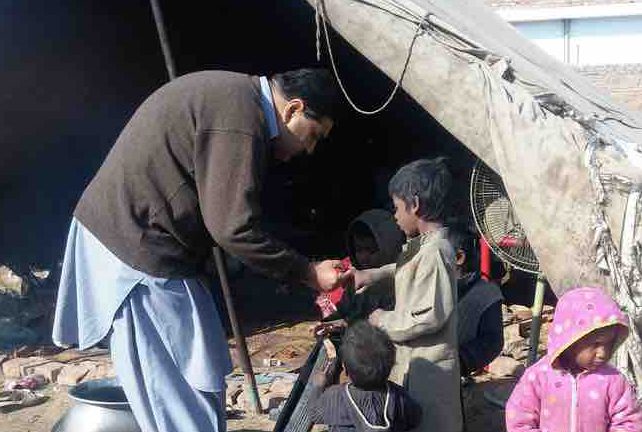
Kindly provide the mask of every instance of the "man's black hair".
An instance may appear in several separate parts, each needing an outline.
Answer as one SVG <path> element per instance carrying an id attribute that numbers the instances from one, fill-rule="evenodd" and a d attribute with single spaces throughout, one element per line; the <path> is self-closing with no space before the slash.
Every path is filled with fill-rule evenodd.
<path id="1" fill-rule="evenodd" d="M 349 326 L 344 335 L 340 350 L 341 355 L 346 372 L 353 384 L 360 389 L 369 390 L 376 390 L 384 388 L 395 361 L 395 347 L 386 333 L 365 321 L 359 321 Z"/>
<path id="2" fill-rule="evenodd" d="M 462 267 L 462 270 L 464 274 L 479 270 L 479 245 L 477 232 L 468 224 L 461 221 L 448 224 L 447 237 L 455 252 L 462 251 L 465 255 L 465 260 Z"/>
<path id="3" fill-rule="evenodd" d="M 324 117 L 334 119 L 337 109 L 339 98 L 336 84 L 334 77 L 328 69 L 306 68 L 274 74 L 270 77 L 284 97 L 289 100 L 296 98 L 302 99 L 305 103 L 305 107 L 304 114 L 312 119 L 319 120 Z"/>
<path id="4" fill-rule="evenodd" d="M 407 208 L 413 205 L 414 199 L 417 198 L 419 209 L 417 215 L 427 221 L 444 221 L 448 201 L 447 200 L 452 181 L 450 173 L 445 165 L 443 157 L 432 159 L 420 159 L 412 162 L 400 168 L 390 181 L 388 188 L 390 197 L 396 197 L 404 202 Z"/>

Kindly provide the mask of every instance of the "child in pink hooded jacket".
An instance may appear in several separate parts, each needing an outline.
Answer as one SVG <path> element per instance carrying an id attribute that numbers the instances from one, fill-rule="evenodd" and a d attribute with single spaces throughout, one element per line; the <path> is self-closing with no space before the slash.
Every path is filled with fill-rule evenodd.
<path id="1" fill-rule="evenodd" d="M 553 322 L 549 330 L 548 353 L 534 365 L 528 368 L 514 390 L 506 406 L 506 432 L 617 432 L 642 431 L 642 417 L 632 389 L 622 374 L 607 363 L 616 347 L 625 339 L 628 333 L 628 321 L 615 302 L 602 290 L 595 288 L 576 288 L 561 297 L 557 305 Z"/>

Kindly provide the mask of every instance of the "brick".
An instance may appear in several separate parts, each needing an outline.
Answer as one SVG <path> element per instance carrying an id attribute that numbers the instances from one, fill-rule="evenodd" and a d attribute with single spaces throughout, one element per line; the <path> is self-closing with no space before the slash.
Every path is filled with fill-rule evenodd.
<path id="1" fill-rule="evenodd" d="M 96 364 L 92 366 L 85 364 L 90 362 L 83 362 L 82 365 L 91 369 L 90 370 L 89 373 L 81 380 L 84 381 L 100 379 L 115 377 L 115 372 L 111 363 L 107 362 L 96 363 Z"/>
<path id="2" fill-rule="evenodd" d="M 63 385 L 75 385 L 79 383 L 90 371 L 88 367 L 83 365 L 69 364 L 64 367 L 60 373 L 57 378 L 57 383 Z"/>
<path id="3" fill-rule="evenodd" d="M 56 362 L 49 362 L 44 364 L 36 366 L 34 369 L 33 373 L 43 375 L 47 381 L 52 383 L 57 381 L 58 376 L 62 370 L 66 366 L 64 363 Z"/>
<path id="4" fill-rule="evenodd" d="M 514 359 L 509 357 L 501 356 L 491 362 L 488 368 L 490 373 L 494 376 L 499 378 L 511 376 L 516 377 L 520 377 L 524 370 L 524 367 L 521 363 Z"/>
<path id="5" fill-rule="evenodd" d="M 236 384 L 229 386 L 226 392 L 226 405 L 231 406 L 233 406 L 237 404 L 237 400 L 239 396 L 243 391 L 242 385 L 240 384 Z"/>
<path id="6" fill-rule="evenodd" d="M 19 378 L 33 373 L 33 369 L 37 366 L 49 362 L 45 359 L 40 357 L 29 357 L 27 358 L 16 358 L 5 361 L 2 365 L 3 374 L 7 378 Z"/>
<path id="7" fill-rule="evenodd" d="M 293 387 L 294 382 L 282 380 L 275 380 L 270 387 L 270 394 L 277 396 L 281 396 L 288 397 Z"/>

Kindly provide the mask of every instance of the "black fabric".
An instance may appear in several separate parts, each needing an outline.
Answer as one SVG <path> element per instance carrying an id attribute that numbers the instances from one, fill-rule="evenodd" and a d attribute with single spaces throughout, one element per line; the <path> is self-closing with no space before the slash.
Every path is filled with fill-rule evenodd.
<path id="1" fill-rule="evenodd" d="M 375 239 L 378 251 L 373 261 L 376 267 L 381 266 L 395 262 L 400 253 L 405 240 L 404 234 L 397 226 L 391 213 L 382 209 L 372 209 L 362 213 L 351 222 L 346 234 L 348 249 L 352 263 L 358 269 L 367 268 L 357 261 L 354 245 L 352 241 L 354 231 L 358 225 L 367 227 Z M 365 293 L 357 295 L 352 287 L 347 287 L 341 300 L 337 305 L 337 312 L 324 319 L 326 321 L 345 319 L 349 322 L 365 319 L 370 313 L 376 309 L 393 310 L 395 305 L 393 287 L 385 284 L 373 284 Z"/>
<path id="2" fill-rule="evenodd" d="M 500 354 L 504 344 L 503 333 L 501 299 L 488 306 L 480 316 L 477 326 L 476 336 L 474 339 L 464 342 L 460 341 L 459 347 L 460 369 L 462 376 L 466 376 L 473 372 L 482 368 L 487 365 Z M 473 288 L 480 289 L 479 283 L 485 282 L 480 278 L 479 273 L 475 272 L 466 275 L 458 280 L 458 291 L 459 301 L 460 303 Z"/>
<path id="3" fill-rule="evenodd" d="M 384 410 L 387 391 L 390 393 L 387 415 L 391 426 L 385 430 L 390 432 L 411 430 L 417 426 L 421 419 L 421 407 L 414 401 L 410 397 L 403 388 L 389 381 L 387 389 L 371 391 L 362 390 L 350 384 L 348 388 L 355 403 L 368 422 L 377 426 L 385 425 Z M 325 391 L 314 394 L 310 399 L 311 417 L 315 423 L 328 425 L 331 432 L 360 432 L 381 431 L 385 429 L 373 429 L 363 421 L 350 401 L 346 393 L 346 384 L 330 386 Z"/>

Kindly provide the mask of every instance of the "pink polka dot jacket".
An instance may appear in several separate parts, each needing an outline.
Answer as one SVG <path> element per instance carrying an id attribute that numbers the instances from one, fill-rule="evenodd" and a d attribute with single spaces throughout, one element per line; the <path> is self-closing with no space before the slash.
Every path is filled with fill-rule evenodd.
<path id="1" fill-rule="evenodd" d="M 611 326 L 617 333 L 616 345 L 620 345 L 628 333 L 628 320 L 615 303 L 605 292 L 595 288 L 576 288 L 563 295 L 557 304 L 553 322 L 549 330 L 547 354 L 535 364 L 527 369 L 515 388 L 506 405 L 506 420 L 507 432 L 609 432 L 642 431 L 642 418 L 633 390 L 623 375 L 610 365 L 604 364 L 591 371 L 585 371 L 575 375 L 561 368 L 558 360 L 561 354 L 575 342 L 595 330 Z"/>

